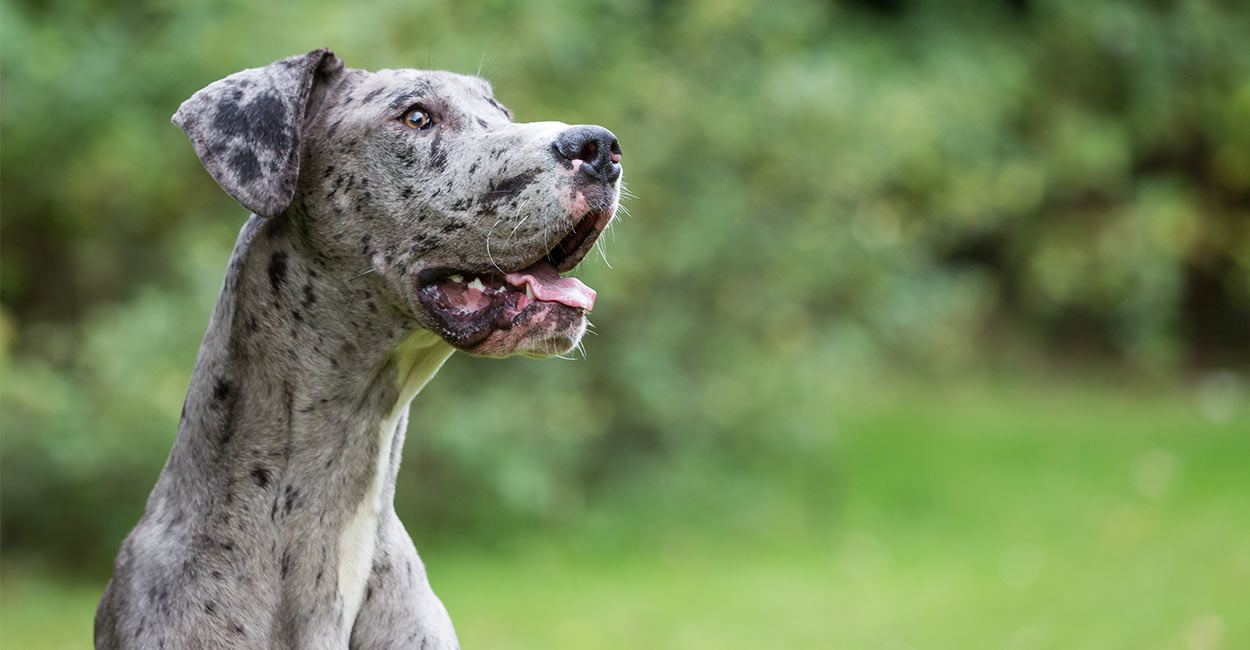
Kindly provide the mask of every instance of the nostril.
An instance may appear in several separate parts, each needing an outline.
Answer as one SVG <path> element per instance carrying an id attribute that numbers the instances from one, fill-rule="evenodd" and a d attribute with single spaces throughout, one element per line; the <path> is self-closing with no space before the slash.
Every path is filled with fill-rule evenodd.
<path id="1" fill-rule="evenodd" d="M 582 146 L 577 155 L 577 158 L 586 161 L 592 161 L 596 159 L 598 151 L 598 144 L 593 140 L 587 142 Z"/>

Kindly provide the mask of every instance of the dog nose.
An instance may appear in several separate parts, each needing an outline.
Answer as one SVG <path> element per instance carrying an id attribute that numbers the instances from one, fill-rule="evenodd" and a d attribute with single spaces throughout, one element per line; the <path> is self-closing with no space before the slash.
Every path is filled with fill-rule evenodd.
<path id="1" fill-rule="evenodd" d="M 569 161 L 581 160 L 580 172 L 607 183 L 615 182 L 621 175 L 621 153 L 618 140 L 612 132 L 600 126 L 583 125 L 569 128 L 558 135 L 553 146 L 558 158 Z"/>

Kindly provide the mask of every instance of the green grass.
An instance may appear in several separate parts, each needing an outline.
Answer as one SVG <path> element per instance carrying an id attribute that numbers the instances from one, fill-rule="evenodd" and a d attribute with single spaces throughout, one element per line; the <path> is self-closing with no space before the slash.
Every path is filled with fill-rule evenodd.
<path id="1" fill-rule="evenodd" d="M 779 467 L 757 483 L 672 471 L 670 479 L 620 486 L 586 508 L 578 523 L 491 545 L 421 545 L 436 589 L 452 613 L 465 648 L 649 648 L 1116 649 L 1180 648 L 1191 650 L 1250 648 L 1250 494 L 1246 468 L 1250 455 L 1250 414 L 1244 404 L 1226 420 L 1203 419 L 1190 392 L 1116 388 L 1088 383 L 1056 387 L 968 385 L 934 389 L 906 385 L 830 402 L 829 444 L 811 463 L 833 469 L 824 477 L 835 498 L 816 498 L 812 484 Z M 77 648 L 89 646 L 91 617 L 102 583 L 60 581 L 9 558 L 3 576 L 0 646 L 7 648 Z M 685 501 L 720 505 L 683 511 Z"/>

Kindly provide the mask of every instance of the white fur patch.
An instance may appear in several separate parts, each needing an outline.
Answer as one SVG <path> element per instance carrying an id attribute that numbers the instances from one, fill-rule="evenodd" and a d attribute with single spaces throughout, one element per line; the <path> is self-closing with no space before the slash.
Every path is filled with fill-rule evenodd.
<path id="1" fill-rule="evenodd" d="M 410 336 L 397 348 L 396 359 L 398 368 L 397 379 L 399 394 L 397 402 L 375 433 L 378 438 L 378 453 L 371 482 L 365 498 L 360 504 L 340 536 L 337 583 L 339 596 L 343 604 L 344 620 L 352 622 L 359 613 L 376 549 L 379 516 L 383 505 L 382 498 L 397 427 L 406 424 L 405 416 L 412 400 L 441 367 L 453 350 L 435 334 L 421 329 Z"/>

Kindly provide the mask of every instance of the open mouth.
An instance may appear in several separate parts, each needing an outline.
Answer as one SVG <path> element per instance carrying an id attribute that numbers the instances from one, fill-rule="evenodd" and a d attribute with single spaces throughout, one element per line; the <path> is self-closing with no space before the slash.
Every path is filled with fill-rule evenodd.
<path id="1" fill-rule="evenodd" d="M 573 269 L 587 254 L 612 217 L 612 211 L 591 211 L 576 223 L 571 231 L 543 256 L 523 268 L 504 273 L 475 273 L 453 269 L 434 269 L 423 272 L 418 280 L 417 295 L 445 339 L 458 347 L 469 348 L 484 340 L 494 331 L 510 329 L 518 323 L 560 310 L 576 310 L 577 317 L 593 309 L 596 292 L 576 278 L 561 277 L 560 273 Z"/>

